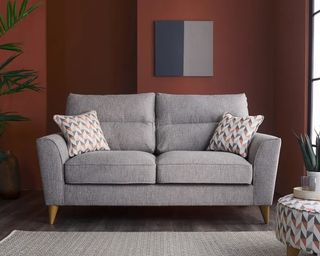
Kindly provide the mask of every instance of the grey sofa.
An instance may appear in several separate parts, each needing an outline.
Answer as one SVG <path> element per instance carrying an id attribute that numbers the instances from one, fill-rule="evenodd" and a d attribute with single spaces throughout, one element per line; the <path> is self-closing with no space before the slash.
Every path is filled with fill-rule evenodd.
<path id="1" fill-rule="evenodd" d="M 225 111 L 237 116 L 248 116 L 247 100 L 245 94 L 223 95 L 177 95 L 146 93 L 133 95 L 82 95 L 72 94 L 68 97 L 66 115 L 74 115 L 96 109 L 105 136 L 112 150 L 86 153 L 69 158 L 65 139 L 59 134 L 48 135 L 37 140 L 38 153 L 41 171 L 45 201 L 49 208 L 49 222 L 53 224 L 59 206 L 70 205 L 147 206 L 205 206 L 228 205 L 259 205 L 266 224 L 268 222 L 269 207 L 272 203 L 281 142 L 279 138 L 269 135 L 257 133 L 252 140 L 247 160 L 233 153 L 206 151 L 208 145 L 217 123 Z"/>

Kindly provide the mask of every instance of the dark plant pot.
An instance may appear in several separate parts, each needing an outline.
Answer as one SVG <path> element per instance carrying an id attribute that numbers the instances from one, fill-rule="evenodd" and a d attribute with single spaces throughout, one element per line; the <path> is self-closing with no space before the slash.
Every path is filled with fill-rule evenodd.
<path id="1" fill-rule="evenodd" d="M 19 197 L 20 193 L 20 182 L 19 167 L 17 158 L 9 151 L 8 151 L 3 154 L 5 154 L 5 158 L 0 161 L 0 197 L 4 199 L 15 199 Z"/>

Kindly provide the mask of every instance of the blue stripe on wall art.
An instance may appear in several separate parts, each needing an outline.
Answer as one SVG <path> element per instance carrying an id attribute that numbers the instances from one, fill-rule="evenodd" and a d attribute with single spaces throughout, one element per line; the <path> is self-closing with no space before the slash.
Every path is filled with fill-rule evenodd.
<path id="1" fill-rule="evenodd" d="M 183 68 L 184 36 L 184 21 L 156 21 L 155 24 L 155 76 L 183 76 Z"/>

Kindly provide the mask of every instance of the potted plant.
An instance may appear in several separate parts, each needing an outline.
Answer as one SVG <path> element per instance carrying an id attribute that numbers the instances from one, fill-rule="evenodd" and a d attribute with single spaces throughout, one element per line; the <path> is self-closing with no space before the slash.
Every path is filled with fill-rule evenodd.
<path id="1" fill-rule="evenodd" d="M 0 13 L 0 53 L 4 52 L 0 54 L 4 59 L 0 59 L 0 97 L 20 93 L 26 90 L 39 91 L 40 89 L 36 82 L 38 76 L 36 71 L 28 69 L 24 69 L 10 70 L 10 64 L 24 52 L 20 44 L 14 43 L 3 43 L 4 36 L 20 22 L 38 8 L 39 4 L 34 4 L 28 7 L 28 0 L 22 0 L 20 5 L 16 0 L 8 0 L 7 2 L 5 15 Z M 0 148 L 0 196 L 6 198 L 14 198 L 18 197 L 20 190 L 19 170 L 17 158 L 8 150 L 2 149 Z M 0 112 L 0 138 L 4 135 L 8 122 L 24 121 L 29 119 L 13 112 Z M 13 54 L 3 54 L 5 52 L 9 53 Z M 6 58 L 3 56 L 9 56 Z"/>
<path id="2" fill-rule="evenodd" d="M 303 157 L 308 176 L 312 176 L 316 177 L 315 191 L 320 191 L 320 134 L 316 132 L 316 143 L 314 146 L 311 142 L 311 138 L 307 135 L 295 135 L 298 141 Z"/>

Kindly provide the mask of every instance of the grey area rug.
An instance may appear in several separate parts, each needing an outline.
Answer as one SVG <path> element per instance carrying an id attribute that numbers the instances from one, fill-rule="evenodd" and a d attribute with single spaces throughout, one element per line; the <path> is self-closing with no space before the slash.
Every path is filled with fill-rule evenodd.
<path id="1" fill-rule="evenodd" d="M 279 256 L 286 255 L 285 246 L 275 239 L 275 232 L 45 232 L 13 231 L 11 234 L 0 242 L 0 255 L 13 256 L 50 256 L 52 255 L 85 256 L 111 255 L 118 256 L 208 256 Z"/>

